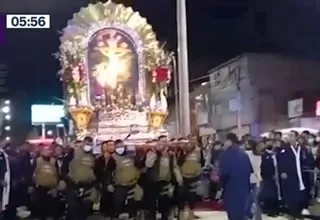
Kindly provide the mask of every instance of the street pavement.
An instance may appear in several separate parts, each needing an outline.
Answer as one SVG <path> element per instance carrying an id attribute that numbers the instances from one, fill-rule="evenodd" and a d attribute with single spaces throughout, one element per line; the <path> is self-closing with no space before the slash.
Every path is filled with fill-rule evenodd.
<path id="1" fill-rule="evenodd" d="M 217 211 L 198 211 L 200 212 L 196 212 L 196 215 L 200 217 L 201 220 L 227 220 L 227 217 L 225 212 Z M 267 216 L 263 216 L 263 220 L 285 220 L 288 219 L 284 217 L 272 218 Z"/>
<path id="2" fill-rule="evenodd" d="M 200 220 L 228 220 L 225 212 L 217 211 L 197 211 L 196 214 L 199 218 L 200 216 Z M 282 217 L 272 218 L 267 216 L 263 216 L 263 220 L 285 220 L 288 218 Z M 99 216 L 93 216 L 89 219 L 92 220 L 101 220 L 101 217 Z"/>

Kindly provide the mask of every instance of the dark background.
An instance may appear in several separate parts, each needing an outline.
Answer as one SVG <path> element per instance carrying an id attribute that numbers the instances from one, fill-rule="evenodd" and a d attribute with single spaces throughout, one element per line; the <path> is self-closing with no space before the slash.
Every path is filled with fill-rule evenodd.
<path id="1" fill-rule="evenodd" d="M 320 2 L 315 0 L 206 0 L 187 0 L 187 6 L 190 71 L 190 78 L 196 78 L 206 74 L 206 71 L 214 66 L 243 52 L 265 52 L 278 53 L 312 59 L 320 59 L 320 30 L 319 26 L 320 18 Z M 59 69 L 59 64 L 51 54 L 58 50 L 59 42 L 59 36 L 58 31 L 67 25 L 67 20 L 72 19 L 72 14 L 79 11 L 80 7 L 86 6 L 89 2 L 85 0 L 0 0 L 0 14 L 15 13 L 49 13 L 51 17 L 51 28 L 43 30 L 7 30 L 5 45 L 0 48 L 0 61 L 8 63 L 9 83 L 13 98 L 17 106 L 16 115 L 17 119 L 28 122 L 30 118 L 30 104 L 35 103 L 53 103 L 52 96 L 60 97 L 62 93 L 61 84 L 56 76 Z M 141 15 L 147 18 L 157 34 L 159 41 L 167 41 L 167 47 L 174 51 L 176 47 L 176 22 L 175 15 L 176 9 L 175 0 L 118 0 L 117 2 L 132 6 L 136 10 L 140 11 Z"/>

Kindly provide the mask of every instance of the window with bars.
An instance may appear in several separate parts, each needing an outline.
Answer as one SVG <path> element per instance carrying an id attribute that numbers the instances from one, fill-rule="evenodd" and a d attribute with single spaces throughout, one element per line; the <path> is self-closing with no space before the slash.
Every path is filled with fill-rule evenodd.
<path id="1" fill-rule="evenodd" d="M 223 114 L 223 106 L 220 102 L 219 104 L 215 104 L 211 107 L 213 107 L 212 110 L 213 108 L 213 113 L 218 115 L 219 114 Z"/>
<path id="2" fill-rule="evenodd" d="M 221 76 L 220 72 L 215 72 L 213 75 L 212 80 L 211 78 L 212 82 L 210 82 L 214 85 L 212 86 L 216 86 L 220 84 L 221 80 Z"/>

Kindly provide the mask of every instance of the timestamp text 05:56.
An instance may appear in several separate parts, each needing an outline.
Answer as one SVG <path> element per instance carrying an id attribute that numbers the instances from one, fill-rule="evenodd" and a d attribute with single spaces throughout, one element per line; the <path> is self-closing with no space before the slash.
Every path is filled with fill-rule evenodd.
<path id="1" fill-rule="evenodd" d="M 9 28 L 13 29 L 16 28 L 49 28 L 50 26 L 50 16 L 48 15 L 7 15 L 6 18 L 6 27 Z"/>

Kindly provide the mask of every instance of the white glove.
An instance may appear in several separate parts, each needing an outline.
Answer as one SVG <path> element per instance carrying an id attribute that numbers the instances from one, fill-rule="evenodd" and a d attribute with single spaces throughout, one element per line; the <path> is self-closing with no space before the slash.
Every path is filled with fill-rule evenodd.
<path id="1" fill-rule="evenodd" d="M 58 193 L 57 189 L 53 188 L 55 189 L 50 189 L 52 190 L 48 191 L 48 194 L 52 195 L 52 197 L 57 197 Z"/>
<path id="2" fill-rule="evenodd" d="M 148 152 L 146 157 L 145 166 L 148 168 L 154 167 L 153 166 L 157 157 L 157 155 L 153 152 Z"/>
<path id="3" fill-rule="evenodd" d="M 31 211 L 25 210 L 21 210 L 16 212 L 18 213 L 16 214 L 18 218 L 22 219 L 26 219 L 30 217 L 31 213 Z"/>
<path id="4" fill-rule="evenodd" d="M 169 189 L 168 190 L 168 196 L 172 198 L 174 194 L 175 187 L 171 185 Z"/>
<path id="5" fill-rule="evenodd" d="M 108 184 L 107 189 L 109 192 L 114 192 L 114 186 L 110 185 L 109 186 Z"/>
<path id="6" fill-rule="evenodd" d="M 286 173 L 281 173 L 280 177 L 283 179 L 287 179 L 288 177 Z"/>
<path id="7" fill-rule="evenodd" d="M 60 191 L 65 190 L 67 186 L 65 181 L 61 180 L 60 179 L 57 189 Z"/>
<path id="8" fill-rule="evenodd" d="M 29 188 L 28 186 L 28 192 L 29 194 L 33 192 L 34 190 L 34 188 L 30 186 Z"/>

